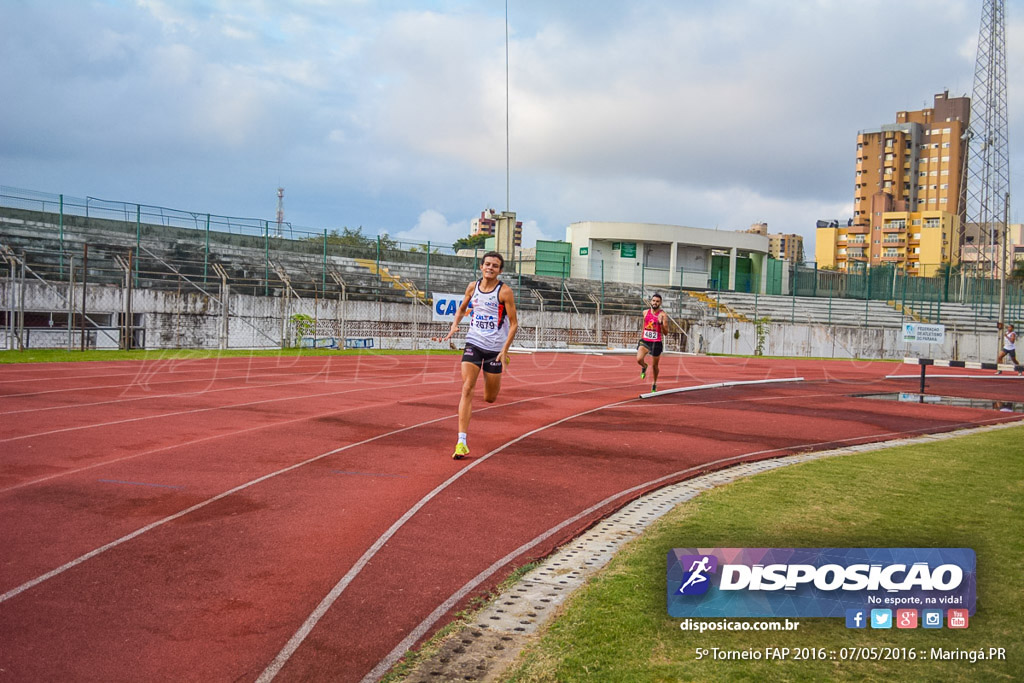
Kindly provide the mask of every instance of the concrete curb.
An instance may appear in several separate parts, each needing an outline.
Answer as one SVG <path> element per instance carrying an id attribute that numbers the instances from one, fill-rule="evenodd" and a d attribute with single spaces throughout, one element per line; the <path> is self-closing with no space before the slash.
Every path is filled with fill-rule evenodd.
<path id="1" fill-rule="evenodd" d="M 472 618 L 470 626 L 447 638 L 434 656 L 423 661 L 401 681 L 421 683 L 453 680 L 494 681 L 512 664 L 520 652 L 552 619 L 570 596 L 608 563 L 618 550 L 644 532 L 647 527 L 680 504 L 693 499 L 703 491 L 750 476 L 792 465 L 820 459 L 927 443 L 996 430 L 1022 426 L 1020 421 L 911 438 L 857 445 L 838 449 L 794 455 L 742 464 L 670 485 L 639 498 L 598 523 L 578 538 L 563 546 L 527 574 L 515 585 L 498 596 Z"/>

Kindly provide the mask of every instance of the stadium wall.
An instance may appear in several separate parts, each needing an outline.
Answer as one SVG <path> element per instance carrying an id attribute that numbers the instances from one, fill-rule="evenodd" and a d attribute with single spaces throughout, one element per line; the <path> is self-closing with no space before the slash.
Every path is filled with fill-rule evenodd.
<path id="1" fill-rule="evenodd" d="M 432 321 L 432 309 L 420 303 L 397 303 L 236 294 L 228 289 L 227 296 L 168 290 L 135 290 L 130 299 L 134 347 L 153 349 L 190 348 L 264 349 L 308 345 L 344 348 L 345 344 L 387 349 L 423 349 L 440 347 L 429 338 L 446 335 L 449 323 Z M 760 326 L 761 355 L 834 358 L 896 359 L 917 356 L 988 362 L 997 356 L 997 339 L 991 334 L 947 329 L 943 345 L 904 344 L 901 328 L 890 328 L 774 322 Z M 70 300 L 66 283 L 0 281 L 0 349 L 33 348 L 79 348 L 81 337 L 81 286 L 75 287 Z M 541 348 L 597 347 L 634 348 L 638 327 L 637 316 L 521 310 L 517 345 Z M 757 355 L 759 325 L 732 319 L 685 321 L 684 332 L 667 335 L 667 350 L 708 354 Z M 112 285 L 90 285 L 85 303 L 87 343 L 90 348 L 117 348 L 124 346 L 126 298 L 125 288 Z M 309 316 L 316 332 L 300 340 L 294 317 Z M 19 342 L 20 310 L 28 313 Z M 72 310 L 73 332 L 67 331 L 68 309 Z"/>
<path id="2" fill-rule="evenodd" d="M 133 347 L 152 349 L 189 348 L 266 349 L 305 345 L 342 348 L 347 341 L 357 346 L 389 349 L 416 349 L 441 348 L 429 339 L 447 334 L 448 322 L 434 322 L 431 308 L 421 303 L 398 303 L 249 295 L 231 292 L 210 294 L 168 290 L 134 290 L 128 302 L 125 288 L 114 285 L 88 285 L 85 303 L 87 347 L 113 349 L 124 346 L 126 308 L 131 316 Z M 82 332 L 82 289 L 79 284 L 70 293 L 67 284 L 32 281 L 0 281 L 0 350 L 27 348 L 80 348 Z M 520 310 L 517 344 L 547 348 L 609 345 L 626 348 L 636 342 L 639 316 Z M 667 334 L 668 349 L 687 351 L 685 333 Z M 315 330 L 301 338 L 294 316 L 307 316 Z M 67 330 L 70 309 L 73 330 Z M 27 312 L 23 332 L 21 311 Z"/>

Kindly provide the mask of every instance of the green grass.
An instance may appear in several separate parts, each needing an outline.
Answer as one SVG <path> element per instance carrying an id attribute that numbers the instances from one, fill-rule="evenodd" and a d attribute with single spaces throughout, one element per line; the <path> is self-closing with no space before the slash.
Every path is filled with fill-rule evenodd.
<path id="1" fill-rule="evenodd" d="M 228 350 L 200 350 L 181 349 L 124 351 L 116 350 L 101 350 L 71 351 L 51 349 L 0 352 L 0 364 L 23 363 L 68 362 L 142 360 L 146 361 L 157 360 L 202 359 L 244 357 L 306 357 L 329 356 L 374 355 L 452 355 L 461 354 L 462 350 L 437 349 L 416 351 L 408 350 L 356 349 L 344 350 L 287 348 L 289 349 L 249 350 L 234 349 Z"/>
<path id="2" fill-rule="evenodd" d="M 526 650 L 503 681 L 775 681 L 861 680 L 1008 681 L 1024 676 L 1024 600 L 1020 597 L 1024 571 L 1024 428 L 1012 428 L 938 442 L 822 460 L 767 473 L 710 491 L 673 511 L 622 552 L 583 590 L 573 598 L 539 640 Z M 968 547 L 976 550 L 978 573 L 977 610 L 967 630 L 847 630 L 844 619 L 801 619 L 797 632 L 683 632 L 665 610 L 666 554 L 672 547 Z M 696 647 L 741 650 L 773 647 L 838 649 L 857 646 L 960 649 L 1006 647 L 1006 661 L 775 661 L 696 661 Z"/>

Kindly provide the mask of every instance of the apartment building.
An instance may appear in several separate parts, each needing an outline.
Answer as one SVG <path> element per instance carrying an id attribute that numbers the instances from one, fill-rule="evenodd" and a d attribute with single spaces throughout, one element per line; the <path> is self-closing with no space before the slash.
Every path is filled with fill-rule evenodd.
<path id="1" fill-rule="evenodd" d="M 769 254 L 770 258 L 789 261 L 790 263 L 797 264 L 804 262 L 803 239 L 802 235 L 777 233 L 769 234 L 767 222 L 752 223 L 751 226 L 746 232 L 767 237 L 769 241 Z"/>
<path id="2" fill-rule="evenodd" d="M 470 234 L 472 235 L 485 234 L 493 237 L 495 233 L 495 228 L 499 215 L 495 210 L 490 208 L 481 212 L 479 217 L 472 219 Z M 522 221 L 516 221 L 514 235 L 514 243 L 516 247 L 522 246 Z"/>
<path id="3" fill-rule="evenodd" d="M 892 265 L 909 274 L 927 277 L 935 275 L 943 263 L 954 265 L 959 262 L 959 250 L 955 247 L 960 221 L 957 215 L 944 211 L 906 211 L 895 208 L 891 199 L 887 207 L 885 201 L 873 207 L 880 209 L 879 226 L 877 231 L 848 222 L 844 226 L 838 221 L 819 221 L 816 238 L 817 267 L 855 271 L 867 266 Z M 871 255 L 874 251 L 878 254 L 875 259 Z"/>
<path id="4" fill-rule="evenodd" d="M 933 107 L 915 111 L 897 111 L 895 122 L 876 129 L 860 131 L 857 137 L 854 209 L 852 223 L 843 230 L 837 226 L 819 227 L 816 237 L 816 259 L 820 265 L 827 263 L 845 271 L 851 263 L 862 262 L 872 266 L 892 261 L 892 244 L 883 242 L 887 236 L 892 240 L 891 232 L 882 231 L 886 215 L 891 212 L 932 215 L 936 212 L 951 214 L 955 219 L 954 232 L 942 251 L 949 258 L 959 253 L 960 229 L 964 219 L 965 203 L 962 193 L 962 178 L 966 170 L 967 154 L 965 138 L 970 116 L 970 97 L 952 97 L 945 91 L 934 96 Z M 845 248 L 840 248 L 839 238 L 845 238 Z M 852 243 L 858 246 L 851 251 Z"/>

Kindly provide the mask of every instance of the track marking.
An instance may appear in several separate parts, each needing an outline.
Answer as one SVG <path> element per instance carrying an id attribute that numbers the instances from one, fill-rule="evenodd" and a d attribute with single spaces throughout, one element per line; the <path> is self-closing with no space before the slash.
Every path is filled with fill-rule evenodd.
<path id="1" fill-rule="evenodd" d="M 358 476 L 377 477 L 402 478 L 408 478 L 407 475 L 403 475 L 386 473 L 362 472 L 355 471 L 335 470 L 330 470 L 333 474 L 352 475 Z"/>
<path id="2" fill-rule="evenodd" d="M 768 384 L 777 383 L 800 382 L 805 381 L 803 377 L 788 378 L 753 380 L 728 381 L 710 384 L 679 387 L 667 389 L 655 392 L 642 393 L 638 398 L 645 399 L 676 393 L 699 390 L 721 388 L 737 386 Z"/>
<path id="3" fill-rule="evenodd" d="M 0 604 L 35 586 L 109 550 L 125 543 L 143 534 L 205 507 L 215 502 L 282 474 L 286 473 L 340 452 L 397 434 L 442 421 L 455 418 L 458 414 L 450 414 L 377 435 L 328 451 L 262 476 L 223 492 L 183 510 L 149 524 L 80 556 L 51 570 L 0 595 Z M 480 408 L 478 413 L 518 404 L 570 395 L 588 393 L 617 387 L 622 385 L 610 385 L 612 386 L 558 394 L 551 394 Z M 468 470 L 484 459 L 480 458 L 463 469 Z"/>
<path id="4" fill-rule="evenodd" d="M 657 486 L 679 478 L 686 479 L 686 474 L 694 474 L 706 469 L 740 459 L 751 458 L 758 456 L 781 457 L 805 450 L 813 451 L 816 446 L 855 441 L 864 437 L 803 444 L 751 452 L 719 459 L 674 472 L 631 487 L 612 495 L 554 526 L 497 560 L 454 593 L 429 615 L 362 679 L 362 683 L 371 683 L 377 680 L 385 673 L 448 612 L 469 593 L 503 567 L 520 555 L 536 546 L 568 526 L 612 503 L 643 489 Z M 893 436 L 926 433 L 922 430 L 909 430 L 901 432 L 893 432 L 881 436 Z M 265 678 L 261 676 L 256 683 L 264 683 Z M 978 426 L 970 423 L 965 428 Z M 606 408 L 602 407 L 590 412 Z"/>
<path id="5" fill-rule="evenodd" d="M 194 512 L 222 499 L 282 474 L 286 473 L 340 452 L 383 438 L 454 417 L 453 415 L 447 415 L 382 434 L 326 452 L 260 477 L 225 491 L 197 504 L 149 524 L 87 553 L 0 595 L 0 604 L 37 585 L 107 551 L 125 543 L 143 534 Z"/>
<path id="6" fill-rule="evenodd" d="M 109 483 L 114 484 L 161 488 L 176 489 L 181 489 L 185 486 L 177 485 L 169 485 L 141 482 L 125 481 L 104 479 L 100 479 L 96 482 L 103 483 Z"/>
<path id="7" fill-rule="evenodd" d="M 577 413 L 560 419 L 537 428 L 508 441 L 468 464 L 425 495 L 388 528 L 359 559 L 322 600 L 306 620 L 289 640 L 270 664 L 257 679 L 255 683 L 268 683 L 272 681 L 309 634 L 349 585 L 380 550 L 415 514 L 438 495 L 477 466 L 509 447 L 535 434 L 573 419 L 611 407 L 638 400 L 634 397 Z"/>
<path id="8" fill-rule="evenodd" d="M 148 420 L 156 419 L 238 408 L 271 403 L 319 398 L 347 393 L 352 390 L 326 392 L 311 394 L 305 394 L 298 396 L 283 397 L 240 403 L 149 415 L 106 422 L 75 426 L 0 439 L 0 443 L 4 443 L 49 435 L 117 425 Z M 455 380 L 449 379 L 435 382 L 418 382 L 415 384 L 453 384 Z M 358 390 L 371 389 L 379 391 L 381 387 L 365 387 Z M 546 376 L 550 373 L 540 372 L 540 376 Z M 522 375 L 519 377 L 528 377 L 531 375 Z M 408 386 L 415 386 L 411 382 Z"/>

